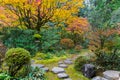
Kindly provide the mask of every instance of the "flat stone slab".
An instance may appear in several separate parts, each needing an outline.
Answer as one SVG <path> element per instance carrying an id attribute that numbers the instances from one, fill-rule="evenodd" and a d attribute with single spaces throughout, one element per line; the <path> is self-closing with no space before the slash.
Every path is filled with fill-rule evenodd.
<path id="1" fill-rule="evenodd" d="M 47 67 L 43 67 L 45 68 L 40 68 L 43 70 L 47 72 L 49 71 L 49 68 Z"/>
<path id="2" fill-rule="evenodd" d="M 92 78 L 92 80 L 109 80 L 107 79 L 99 76 L 95 76 L 97 77 Z"/>
<path id="3" fill-rule="evenodd" d="M 45 66 L 41 64 L 32 64 L 31 66 L 35 68 L 36 67 L 40 68 L 44 68 Z"/>
<path id="4" fill-rule="evenodd" d="M 65 60 L 71 61 L 73 60 L 69 58 Z"/>
<path id="5" fill-rule="evenodd" d="M 109 70 L 104 72 L 103 71 L 103 75 L 106 79 L 111 80 L 119 80 L 120 74 L 120 72 L 119 71 Z"/>
<path id="6" fill-rule="evenodd" d="M 67 64 L 72 64 L 74 63 L 70 60 L 64 60 L 64 63 Z"/>
<path id="7" fill-rule="evenodd" d="M 57 67 L 53 67 L 55 68 L 52 68 L 52 72 L 58 74 L 56 73 L 61 73 L 65 72 L 64 68 Z"/>
<path id="8" fill-rule="evenodd" d="M 64 68 L 66 68 L 69 67 L 65 64 L 59 64 L 59 67 Z"/>
<path id="9" fill-rule="evenodd" d="M 64 62 L 63 61 L 59 61 L 58 64 L 64 64 Z"/>
<path id="10" fill-rule="evenodd" d="M 67 79 L 63 79 L 66 80 L 73 80 L 70 78 L 65 78 Z"/>
<path id="11" fill-rule="evenodd" d="M 65 73 L 59 73 L 58 75 L 57 73 L 58 78 L 62 79 L 60 78 L 64 79 L 62 78 L 68 78 L 69 76 Z"/>
<path id="12" fill-rule="evenodd" d="M 31 60 L 32 65 L 34 62 L 35 64 L 35 60 Z"/>

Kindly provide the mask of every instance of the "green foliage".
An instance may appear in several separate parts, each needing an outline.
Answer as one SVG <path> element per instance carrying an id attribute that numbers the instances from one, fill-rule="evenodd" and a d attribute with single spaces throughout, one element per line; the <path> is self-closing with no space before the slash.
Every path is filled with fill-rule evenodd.
<path id="1" fill-rule="evenodd" d="M 10 80 L 11 77 L 8 75 L 4 73 L 0 73 L 0 80 Z"/>
<path id="2" fill-rule="evenodd" d="M 35 42 L 35 38 L 33 36 L 35 32 L 34 30 L 28 30 L 30 29 L 24 30 L 23 30 L 16 28 L 7 28 L 9 29 L 5 28 L 3 30 L 3 35 L 4 35 L 3 39 L 2 39 L 4 44 L 9 48 L 15 48 L 20 47 L 25 49 L 31 52 L 32 55 L 34 55 L 34 53 L 38 51 L 39 47 L 39 44 Z"/>
<path id="3" fill-rule="evenodd" d="M 120 63 L 119 65 L 120 59 L 120 52 L 116 50 L 113 51 L 109 53 L 103 52 L 102 52 L 100 56 L 96 59 L 96 64 L 99 66 L 103 67 L 103 69 L 114 70 L 120 70 Z"/>
<path id="4" fill-rule="evenodd" d="M 116 9 L 118 10 L 113 11 L 111 18 L 111 24 L 120 23 L 120 8 Z"/>
<path id="5" fill-rule="evenodd" d="M 87 63 L 87 59 L 85 57 L 81 56 L 79 56 L 75 61 L 74 67 L 77 71 L 81 71 L 81 67 L 85 64 Z"/>
<path id="6" fill-rule="evenodd" d="M 32 68 L 32 71 L 28 74 L 29 75 L 24 78 L 20 79 L 21 80 L 47 80 L 45 74 L 43 73 L 46 73 L 42 70 L 36 67 L 37 68 Z"/>
<path id="7" fill-rule="evenodd" d="M 45 29 L 41 30 L 41 37 L 42 35 L 41 40 L 41 44 L 43 52 L 55 52 L 53 51 L 57 50 L 58 46 L 59 48 L 58 44 L 60 40 L 60 34 L 58 32 L 60 31 L 56 28 L 47 28 L 49 29 Z"/>
<path id="8" fill-rule="evenodd" d="M 87 63 L 94 63 L 96 59 L 96 56 L 93 54 L 92 53 L 82 56 L 80 56 L 75 60 L 74 67 L 77 71 L 80 71 L 82 66 Z"/>
<path id="9" fill-rule="evenodd" d="M 30 53 L 26 50 L 22 48 L 11 48 L 13 49 L 9 49 L 6 53 L 5 58 L 5 60 L 9 68 L 9 70 L 8 71 L 11 76 L 19 76 L 23 77 L 27 75 L 29 71 L 30 61 Z"/>

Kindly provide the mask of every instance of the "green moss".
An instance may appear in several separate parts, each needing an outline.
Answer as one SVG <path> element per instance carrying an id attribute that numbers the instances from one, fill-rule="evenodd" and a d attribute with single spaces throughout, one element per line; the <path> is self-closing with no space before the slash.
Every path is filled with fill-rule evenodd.
<path id="1" fill-rule="evenodd" d="M 82 73 L 78 72 L 74 69 L 74 65 L 70 65 L 67 69 L 66 67 L 66 72 L 70 77 L 72 80 L 89 80 L 89 79 L 83 76 Z"/>
<path id="2" fill-rule="evenodd" d="M 49 64 L 54 63 L 67 58 L 68 57 L 64 56 L 62 57 L 53 57 L 52 59 L 44 60 L 35 60 L 35 63 L 45 64 Z"/>

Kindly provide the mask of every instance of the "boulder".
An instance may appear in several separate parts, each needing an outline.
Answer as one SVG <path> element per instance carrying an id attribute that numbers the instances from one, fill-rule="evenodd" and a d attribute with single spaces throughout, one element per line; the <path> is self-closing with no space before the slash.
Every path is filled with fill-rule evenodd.
<path id="1" fill-rule="evenodd" d="M 59 77 L 57 78 L 63 78 L 61 79 L 65 78 L 68 78 L 69 76 L 65 73 L 60 73 L 56 75 Z"/>
<path id="2" fill-rule="evenodd" d="M 59 64 L 59 67 L 64 68 L 66 68 L 69 67 L 65 64 Z"/>
<path id="3" fill-rule="evenodd" d="M 91 64 L 86 64 L 82 66 L 81 70 L 84 76 L 89 77 L 87 78 L 91 78 L 94 77 L 96 73 L 95 68 L 95 66 Z"/>
<path id="4" fill-rule="evenodd" d="M 103 71 L 103 75 L 106 79 L 111 80 L 120 80 L 120 71 L 109 70 L 104 72 Z"/>
<path id="5" fill-rule="evenodd" d="M 97 77 L 92 78 L 92 80 L 109 80 L 107 79 L 99 76 L 95 76 Z"/>
<path id="6" fill-rule="evenodd" d="M 64 68 L 57 67 L 53 67 L 55 68 L 52 68 L 52 72 L 58 74 L 56 73 L 61 73 L 65 72 Z"/>

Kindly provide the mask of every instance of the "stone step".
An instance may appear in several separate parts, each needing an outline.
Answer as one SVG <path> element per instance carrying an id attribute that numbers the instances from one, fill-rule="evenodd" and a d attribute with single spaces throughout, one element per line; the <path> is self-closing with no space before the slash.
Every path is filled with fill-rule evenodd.
<path id="1" fill-rule="evenodd" d="M 58 78 L 62 79 L 70 77 L 67 75 L 69 74 L 64 73 L 61 73 L 57 74 Z"/>
<path id="2" fill-rule="evenodd" d="M 52 70 L 53 73 L 57 73 L 56 74 L 65 72 L 64 68 L 57 67 L 53 67 Z"/>

